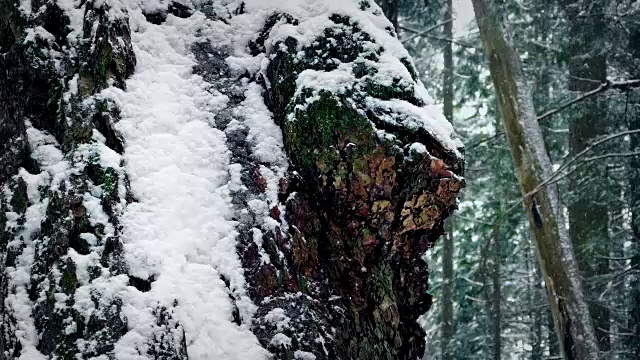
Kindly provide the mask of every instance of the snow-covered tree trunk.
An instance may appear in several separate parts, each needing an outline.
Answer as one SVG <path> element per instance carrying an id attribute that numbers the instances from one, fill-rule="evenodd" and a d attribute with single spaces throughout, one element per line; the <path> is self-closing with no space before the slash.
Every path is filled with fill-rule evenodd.
<path id="1" fill-rule="evenodd" d="M 524 202 L 551 306 L 556 329 L 564 359 L 599 359 L 599 353 L 593 325 L 584 296 L 573 249 L 563 219 L 556 189 L 553 185 L 539 186 L 552 175 L 551 161 L 546 150 L 540 127 L 537 121 L 531 97 L 523 73 L 521 62 L 511 42 L 509 33 L 504 29 L 498 5 L 492 0 L 472 0 L 477 21 L 486 55 L 488 59 L 492 78 L 505 131 L 509 140 L 518 177 L 524 197 Z"/>
<path id="2" fill-rule="evenodd" d="M 349 0 L 244 1 L 60 0 L 0 0 L 0 265 L 0 359 L 380 359 L 414 359 L 423 355 L 424 333 L 415 320 L 430 307 L 427 266 L 420 257 L 443 232 L 443 221 L 455 209 L 457 194 L 464 184 L 462 148 L 450 125 L 426 93 L 409 58 L 380 9 L 373 2 Z"/>

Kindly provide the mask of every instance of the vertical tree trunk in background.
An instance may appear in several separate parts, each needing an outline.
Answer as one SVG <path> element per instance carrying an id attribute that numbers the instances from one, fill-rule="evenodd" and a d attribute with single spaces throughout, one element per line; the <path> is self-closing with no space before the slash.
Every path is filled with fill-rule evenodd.
<path id="1" fill-rule="evenodd" d="M 622 187 L 626 184 L 622 181 L 612 186 L 612 191 L 618 196 L 615 203 L 609 214 L 609 226 L 610 252 L 609 271 L 613 274 L 622 272 L 628 261 L 622 260 L 625 256 L 625 248 L 624 244 L 629 238 L 625 234 L 625 192 Z M 626 323 L 617 313 L 625 308 L 627 300 L 624 295 L 627 289 L 627 282 L 622 278 L 614 278 L 611 284 L 608 285 L 608 291 L 615 295 L 611 299 L 610 308 L 611 313 L 609 329 L 610 333 L 610 350 L 612 354 L 619 353 L 625 351 L 623 341 L 628 336 L 620 335 L 629 332 L 626 327 Z"/>
<path id="2" fill-rule="evenodd" d="M 600 358 L 592 322 L 584 297 L 573 250 L 566 230 L 563 225 L 557 193 L 552 186 L 548 185 L 529 195 L 538 185 L 551 176 L 552 167 L 536 117 L 530 93 L 525 82 L 521 62 L 511 42 L 510 36 L 503 28 L 500 10 L 491 0 L 472 0 L 475 13 L 486 56 L 489 60 L 490 70 L 498 102 L 498 106 L 511 147 L 514 161 L 522 192 L 525 196 L 524 202 L 535 242 L 537 255 L 543 274 L 558 336 L 560 340 L 563 355 L 565 359 L 588 359 L 595 360 Z"/>
<path id="3" fill-rule="evenodd" d="M 483 237 L 483 241 L 479 244 L 480 248 L 479 269 L 479 278 L 481 293 L 480 291 L 481 304 L 479 308 L 483 309 L 482 316 L 478 316 L 478 326 L 483 329 L 483 340 L 480 347 L 483 354 L 489 354 L 491 350 L 491 344 L 489 340 L 491 327 L 491 310 L 490 261 L 492 240 L 490 236 L 488 237 Z"/>
<path id="4" fill-rule="evenodd" d="M 640 269 L 640 156 L 635 156 L 630 159 L 629 178 L 629 207 L 631 210 L 631 217 L 632 243 L 631 249 L 633 256 L 630 266 L 634 269 Z M 629 331 L 634 335 L 628 337 L 627 343 L 630 354 L 640 354 L 640 276 L 637 272 L 631 276 L 630 289 L 630 310 L 628 322 Z M 640 130 L 640 94 L 634 93 L 630 95 L 630 113 L 628 114 L 630 130 Z M 640 27 L 633 31 L 629 41 L 628 48 L 633 58 L 640 58 Z M 640 134 L 636 133 L 631 135 L 630 144 L 630 151 L 640 151 Z M 633 66 L 630 70 L 630 75 L 634 78 L 640 78 L 640 69 Z"/>
<path id="5" fill-rule="evenodd" d="M 630 187 L 630 203 L 629 205 L 632 210 L 631 222 L 632 224 L 631 228 L 633 236 L 632 249 L 634 257 L 632 257 L 630 267 L 634 269 L 640 269 L 640 157 L 636 156 L 631 159 L 629 179 Z M 640 276 L 637 272 L 631 276 L 630 289 L 630 309 L 628 323 L 628 327 L 633 335 L 629 337 L 629 345 L 628 349 L 631 354 L 640 354 Z M 630 148 L 634 151 L 640 151 L 640 134 L 637 133 L 631 136 Z M 640 130 L 640 114 L 636 114 L 630 121 L 630 130 Z"/>
<path id="6" fill-rule="evenodd" d="M 581 275 L 585 278 L 596 278 L 609 273 L 608 208 L 611 202 L 605 199 L 612 194 L 591 194 L 587 182 L 602 178 L 599 173 L 598 163 L 575 172 L 570 178 L 570 186 L 577 194 L 568 206 L 570 237 L 574 247 Z M 583 92 L 594 90 L 606 81 L 606 56 L 594 53 L 600 50 L 598 46 L 599 38 L 598 33 L 605 26 L 601 6 L 590 4 L 591 10 L 584 9 L 578 4 L 574 3 L 566 12 L 577 16 L 577 12 L 584 10 L 595 16 L 576 18 L 585 20 L 576 20 L 572 22 L 570 35 L 573 40 L 569 48 L 569 90 Z M 572 116 L 569 120 L 569 147 L 571 156 L 584 150 L 594 140 L 607 132 L 606 104 L 597 96 L 583 102 L 580 116 Z M 594 321 L 599 348 L 604 352 L 610 350 L 609 328 L 610 322 L 610 314 L 605 301 L 599 300 L 600 296 L 606 289 L 606 283 L 598 280 L 596 284 L 590 285 L 587 281 L 585 288 L 590 313 Z"/>
<path id="7" fill-rule="evenodd" d="M 533 284 L 529 283 L 528 289 L 529 295 L 530 316 L 532 321 L 531 330 L 531 338 L 532 350 L 530 360 L 543 360 L 542 337 L 542 310 L 540 302 L 540 286 L 542 279 L 539 268 L 532 264 L 532 252 L 530 247 L 527 252 L 527 259 L 526 270 L 529 275 L 533 269 Z"/>
<path id="8" fill-rule="evenodd" d="M 549 357 L 553 358 L 557 358 L 561 356 L 560 346 L 557 334 L 555 330 L 555 325 L 553 315 L 551 311 L 547 311 L 546 314 L 547 343 L 548 345 Z"/>
<path id="9" fill-rule="evenodd" d="M 399 0 L 376 0 L 376 3 L 381 7 L 383 11 L 385 16 L 390 20 L 396 31 L 398 28 L 398 4 Z"/>
<path id="10" fill-rule="evenodd" d="M 454 252 L 454 241 L 453 237 L 454 225 L 453 219 L 449 219 L 447 226 L 447 233 L 444 238 L 443 251 L 443 282 L 442 301 L 443 305 L 442 314 L 442 360 L 452 359 L 452 353 L 449 348 L 450 341 L 454 334 L 453 306 L 454 288 L 453 260 Z M 443 103 L 443 112 L 445 117 L 453 124 L 453 60 L 452 43 L 446 42 L 444 46 L 444 64 Z M 445 20 L 452 18 L 452 0 L 446 0 L 444 15 Z M 449 22 L 444 25 L 444 37 L 452 37 L 452 22 Z"/>
<path id="11" fill-rule="evenodd" d="M 453 306 L 454 289 L 453 260 L 454 253 L 453 238 L 454 224 L 452 219 L 449 219 L 446 225 L 446 235 L 442 238 L 443 244 L 443 279 L 442 302 L 442 326 L 441 351 L 443 360 L 452 359 L 452 352 L 449 346 L 450 341 L 454 333 Z"/>
<path id="12" fill-rule="evenodd" d="M 501 360 L 501 294 L 500 271 L 501 264 L 500 227 L 497 222 L 493 227 L 492 232 L 492 251 L 491 274 L 492 283 L 491 304 L 491 314 L 492 352 L 494 360 Z"/>

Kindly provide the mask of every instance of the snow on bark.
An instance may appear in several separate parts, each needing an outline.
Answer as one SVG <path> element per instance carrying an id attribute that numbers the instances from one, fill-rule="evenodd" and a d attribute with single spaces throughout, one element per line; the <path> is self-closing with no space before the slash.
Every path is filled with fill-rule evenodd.
<path id="1" fill-rule="evenodd" d="M 230 320 L 234 305 L 230 300 L 231 290 L 225 285 L 224 278 L 229 279 L 235 298 L 246 297 L 242 268 L 235 249 L 235 232 L 229 187 L 229 153 L 223 132 L 215 128 L 214 115 L 224 108 L 229 99 L 224 94 L 208 92 L 210 85 L 191 72 L 195 62 L 192 58 L 190 46 L 195 42 L 198 30 L 207 27 L 207 19 L 201 12 L 186 19 L 171 16 L 161 25 L 148 23 L 141 12 L 131 11 L 131 23 L 136 30 L 131 40 L 138 59 L 138 70 L 127 82 L 127 91 L 111 88 L 101 94 L 113 97 L 121 111 L 121 119 L 116 126 L 125 140 L 124 159 L 136 201 L 128 206 L 122 217 L 124 251 L 129 274 L 153 283 L 147 293 L 132 289 L 123 298 L 127 305 L 123 309 L 130 331 L 116 344 L 116 357 L 120 359 L 137 358 L 135 354 L 153 334 L 157 326 L 153 312 L 158 304 L 173 309 L 173 319 L 181 324 L 188 339 L 188 353 L 191 358 L 259 359 L 267 356 L 246 324 L 239 326 Z M 252 309 L 244 306 L 242 314 L 250 319 Z"/>
<path id="2" fill-rule="evenodd" d="M 76 358 L 115 359 L 255 359 L 408 358 L 422 355 L 423 334 L 415 319 L 429 307 L 426 264 L 419 258 L 442 232 L 442 222 L 456 206 L 456 196 L 463 184 L 462 146 L 416 76 L 411 60 L 377 6 L 373 2 L 348 0 L 246 1 L 59 0 L 54 2 L 0 0 L 0 28 L 12 30 L 0 37 L 1 111 L 0 200 L 0 359 Z"/>

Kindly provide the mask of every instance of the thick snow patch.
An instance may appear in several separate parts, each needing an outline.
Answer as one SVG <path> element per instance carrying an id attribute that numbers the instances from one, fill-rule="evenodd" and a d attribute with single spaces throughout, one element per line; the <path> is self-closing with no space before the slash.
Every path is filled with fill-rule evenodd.
<path id="1" fill-rule="evenodd" d="M 228 100 L 225 95 L 213 95 L 199 76 L 192 74 L 193 59 L 190 50 L 195 34 L 209 22 L 199 13 L 185 20 L 170 15 L 163 25 L 153 25 L 145 21 L 141 12 L 130 12 L 133 30 L 132 39 L 138 62 L 135 74 L 127 82 L 127 92 L 112 88 L 104 93 L 114 98 L 122 110 L 122 120 L 117 124 L 126 142 L 124 157 L 136 202 L 129 205 L 123 216 L 123 238 L 126 259 L 132 275 L 145 279 L 154 278 L 150 292 L 143 293 L 131 287 L 123 295 L 125 305 L 122 310 L 128 319 L 130 330 L 120 341 L 116 349 L 118 359 L 141 359 L 135 348 L 143 348 L 153 334 L 156 319 L 151 312 L 158 304 L 173 308 L 175 319 L 184 326 L 190 359 L 264 359 L 266 354 L 246 324 L 239 326 L 232 322 L 232 305 L 227 288 L 221 278 L 221 274 L 243 287 L 242 268 L 235 249 L 235 225 L 231 218 L 233 212 L 229 190 L 230 181 L 229 154 L 224 133 L 213 127 L 213 110 L 223 108 Z"/>

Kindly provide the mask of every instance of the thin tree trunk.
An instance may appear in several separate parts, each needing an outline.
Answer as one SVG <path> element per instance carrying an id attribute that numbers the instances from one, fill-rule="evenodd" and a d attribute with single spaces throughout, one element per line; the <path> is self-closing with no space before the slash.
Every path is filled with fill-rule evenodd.
<path id="1" fill-rule="evenodd" d="M 493 355 L 494 360 L 501 360 L 501 293 L 500 274 L 501 260 L 500 231 L 500 227 L 498 223 L 493 225 L 492 234 L 492 261 L 491 268 L 492 290 L 491 298 L 492 318 L 491 326 Z"/>
<path id="2" fill-rule="evenodd" d="M 630 162 L 629 183 L 630 185 L 629 206 L 632 210 L 631 222 L 632 238 L 632 256 L 630 267 L 634 269 L 640 269 L 640 156 L 632 157 Z M 628 326 L 632 334 L 629 338 L 628 343 L 628 351 L 632 354 L 640 354 L 640 276 L 637 272 L 631 275 L 630 288 L 630 309 L 628 322 Z M 635 134 L 631 136 L 630 148 L 640 152 L 640 134 Z M 636 130 L 640 129 L 640 114 L 636 114 L 630 121 L 630 130 Z"/>
<path id="3" fill-rule="evenodd" d="M 492 239 L 490 236 L 485 238 L 480 249 L 479 281 L 482 285 L 480 295 L 482 301 L 481 305 L 484 309 L 483 316 L 478 317 L 479 326 L 484 329 L 483 340 L 480 346 L 482 355 L 487 354 L 491 351 L 490 338 L 490 328 L 492 320 L 490 274 L 490 263 Z"/>
<path id="4" fill-rule="evenodd" d="M 547 311 L 546 316 L 547 341 L 548 346 L 549 358 L 557 358 L 561 356 L 559 341 L 558 336 L 555 330 L 555 325 L 553 316 L 551 311 Z"/>
<path id="5" fill-rule="evenodd" d="M 452 359 L 452 352 L 449 346 L 450 341 L 454 333 L 453 310 L 454 285 L 453 268 L 453 257 L 454 253 L 453 238 L 453 232 L 454 226 L 453 221 L 451 218 L 446 225 L 446 232 L 443 245 L 443 279 L 442 302 L 442 334 L 441 347 L 442 359 Z"/>
<path id="6" fill-rule="evenodd" d="M 486 55 L 489 60 L 490 70 L 498 101 L 498 105 L 505 129 L 510 142 L 514 161 L 522 191 L 531 229 L 535 241 L 537 256 L 542 270 L 564 359 L 600 359 L 593 325 L 584 297 L 572 246 L 560 212 L 557 192 L 549 184 L 535 193 L 529 194 L 539 184 L 552 175 L 552 167 L 535 114 L 531 96 L 524 80 L 521 62 L 511 42 L 509 34 L 503 30 L 501 17 L 497 16 L 500 10 L 491 0 L 472 0 L 477 21 Z"/>
<path id="7" fill-rule="evenodd" d="M 533 248 L 529 248 L 527 252 L 527 274 L 531 274 L 533 270 L 533 285 L 530 280 L 528 288 L 529 298 L 530 316 L 532 320 L 531 335 L 531 341 L 532 347 L 531 356 L 531 360 L 542 360 L 543 356 L 542 345 L 542 309 L 539 302 L 540 298 L 542 277 L 538 267 L 531 266 L 532 252 Z"/>
<path id="8" fill-rule="evenodd" d="M 634 269 L 640 269 L 640 157 L 636 156 L 631 158 L 629 166 L 629 207 L 631 210 L 631 222 L 632 240 L 631 253 L 633 255 L 630 266 Z M 629 330 L 633 335 L 628 337 L 627 341 L 629 354 L 640 354 L 640 276 L 637 272 L 631 276 L 630 285 L 630 304 L 628 324 Z M 629 119 L 629 130 L 640 130 L 640 94 L 629 94 L 631 99 L 630 104 L 631 112 L 627 115 Z M 629 40 L 629 51 L 634 58 L 640 58 L 640 42 Z M 630 151 L 640 151 L 640 133 L 631 135 L 630 146 Z M 632 76 L 640 77 L 640 69 L 633 66 L 630 70 Z M 636 39 L 640 38 L 640 27 L 632 33 L 631 39 Z M 635 355 L 631 355 L 630 360 Z"/>
<path id="9" fill-rule="evenodd" d="M 391 21 L 396 31 L 398 28 L 398 4 L 399 0 L 376 0 L 376 3 L 382 8 L 384 15 Z"/>
<path id="10" fill-rule="evenodd" d="M 609 220 L 610 256 L 612 260 L 608 262 L 610 266 L 609 272 L 613 274 L 622 270 L 626 265 L 626 261 L 617 260 L 625 257 L 625 248 L 624 243 L 630 239 L 626 236 L 621 236 L 625 231 L 625 198 L 623 188 L 624 182 L 621 181 L 613 186 L 613 190 L 617 195 L 616 200 L 609 215 Z M 628 331 L 621 320 L 620 314 L 620 310 L 624 308 L 627 300 L 625 296 L 626 287 L 625 280 L 613 278 L 613 284 L 609 283 L 607 290 L 613 294 L 611 301 L 611 313 L 609 330 L 611 335 L 610 348 L 611 354 L 620 354 L 624 349 L 622 340 L 626 337 L 619 335 Z"/>
<path id="11" fill-rule="evenodd" d="M 603 179 L 598 176 L 599 170 L 597 166 L 586 167 L 570 176 L 570 187 L 579 194 L 568 206 L 570 237 L 574 247 L 581 275 L 585 278 L 600 277 L 609 273 L 608 248 L 608 204 L 612 203 L 598 193 L 591 193 L 583 189 L 579 184 L 596 179 Z M 585 21 L 574 21 L 570 31 L 573 41 L 569 49 L 570 62 L 569 67 L 569 91 L 587 92 L 596 89 L 607 80 L 606 59 L 604 55 L 591 55 L 597 45 L 598 37 L 596 31 L 600 31 L 604 25 L 601 6 L 593 6 L 590 13 L 595 16 L 587 17 Z M 569 119 L 569 144 L 570 154 L 574 156 L 584 150 L 594 140 L 607 132 L 606 107 L 599 97 L 595 97 L 582 102 L 583 110 L 579 116 L 574 116 Z M 600 351 L 605 352 L 610 350 L 609 328 L 610 316 L 606 303 L 600 299 L 600 295 L 605 291 L 606 283 L 600 281 L 600 285 L 592 285 L 584 286 L 589 305 L 589 310 L 593 319 Z M 577 4 L 569 9 L 578 11 L 582 8 Z"/>
<path id="12" fill-rule="evenodd" d="M 442 360 L 452 359 L 452 353 L 449 347 L 450 340 L 454 334 L 453 309 L 454 284 L 453 263 L 454 249 L 453 234 L 454 226 L 453 219 L 449 219 L 447 233 L 444 239 L 443 250 L 443 286 L 442 299 L 443 303 L 442 324 Z M 453 124 L 453 61 L 452 44 L 448 42 L 444 46 L 444 79 L 443 88 L 444 97 L 443 112 L 445 117 Z M 444 13 L 444 19 L 450 19 L 452 16 L 452 0 L 447 0 Z M 449 22 L 444 25 L 445 36 L 452 37 L 452 22 Z"/>

